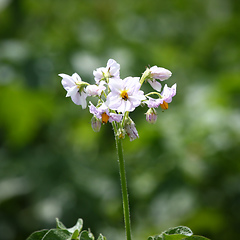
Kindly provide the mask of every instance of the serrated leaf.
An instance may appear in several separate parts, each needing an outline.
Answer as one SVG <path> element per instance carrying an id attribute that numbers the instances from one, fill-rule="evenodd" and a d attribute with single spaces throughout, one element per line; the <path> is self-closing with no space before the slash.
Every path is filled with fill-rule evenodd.
<path id="1" fill-rule="evenodd" d="M 100 233 L 99 238 L 98 236 L 97 240 L 106 240 L 106 237 L 104 236 Z"/>
<path id="2" fill-rule="evenodd" d="M 63 229 L 53 229 L 49 230 L 41 240 L 71 240 L 71 238 L 72 234 L 68 231 Z"/>
<path id="3" fill-rule="evenodd" d="M 45 230 L 47 229 L 43 230 L 42 230 L 34 232 L 25 240 L 42 240 L 44 236 L 49 230 Z"/>
<path id="4" fill-rule="evenodd" d="M 85 230 L 81 232 L 80 236 L 80 240 L 94 240 L 94 237 L 92 233 L 88 231 Z"/>

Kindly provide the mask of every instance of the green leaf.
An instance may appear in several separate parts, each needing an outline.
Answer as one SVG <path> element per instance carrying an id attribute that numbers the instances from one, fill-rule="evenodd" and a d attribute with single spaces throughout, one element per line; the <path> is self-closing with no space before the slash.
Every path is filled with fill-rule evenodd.
<path id="1" fill-rule="evenodd" d="M 179 226 L 177 227 L 171 228 L 163 232 L 162 234 L 169 235 L 175 234 L 180 235 L 178 234 L 182 235 L 189 236 L 193 235 L 193 233 L 190 228 L 183 226 Z"/>
<path id="2" fill-rule="evenodd" d="M 57 218 L 56 219 L 56 225 L 57 229 L 65 229 L 66 230 L 67 229 L 63 223 Z"/>
<path id="3" fill-rule="evenodd" d="M 181 234 L 173 234 L 169 235 L 163 234 L 163 240 L 181 240 L 185 239 L 185 236 Z"/>
<path id="4" fill-rule="evenodd" d="M 84 230 L 86 231 L 82 231 L 80 235 L 80 240 L 94 240 L 94 238 L 93 234 L 89 231 Z"/>
<path id="5" fill-rule="evenodd" d="M 76 231 L 77 229 L 78 233 L 78 236 L 81 231 L 83 226 L 83 220 L 79 218 L 76 224 L 76 225 L 71 228 L 68 228 L 67 230 L 72 233 L 74 234 Z"/>
<path id="6" fill-rule="evenodd" d="M 206 237 L 193 235 L 194 236 L 187 237 L 182 240 L 211 240 L 207 238 Z"/>
<path id="7" fill-rule="evenodd" d="M 69 231 L 61 229 L 53 229 L 49 230 L 41 240 L 71 240 L 71 238 L 72 234 Z"/>
<path id="8" fill-rule="evenodd" d="M 179 227 L 170 228 L 167 230 L 161 233 L 160 235 L 152 236 L 149 237 L 148 240 L 181 240 L 185 237 L 188 237 L 192 235 L 193 233 L 190 228 L 183 226 L 177 226 Z"/>
<path id="9" fill-rule="evenodd" d="M 161 237 L 162 233 L 161 235 L 152 236 L 148 237 L 148 240 L 163 240 L 162 235 Z"/>
<path id="10" fill-rule="evenodd" d="M 83 221 L 82 219 L 78 219 L 77 223 L 76 224 L 76 225 L 71 228 L 66 228 L 64 224 L 57 218 L 56 217 L 56 221 L 57 229 L 67 230 L 70 234 L 71 232 L 71 239 L 77 239 L 77 238 L 79 235 L 81 231 L 83 225 Z"/>
<path id="11" fill-rule="evenodd" d="M 41 230 L 39 231 L 34 232 L 26 239 L 29 240 L 42 240 L 44 236 L 49 230 Z"/>

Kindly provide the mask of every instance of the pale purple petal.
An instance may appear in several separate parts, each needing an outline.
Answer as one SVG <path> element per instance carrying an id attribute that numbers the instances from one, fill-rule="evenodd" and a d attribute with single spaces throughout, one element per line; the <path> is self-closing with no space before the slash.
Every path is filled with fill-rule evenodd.
<path id="1" fill-rule="evenodd" d="M 164 87 L 164 88 L 161 94 L 163 98 L 164 101 L 168 103 L 170 103 L 172 101 L 172 97 L 176 95 L 176 84 L 174 84 L 170 89 L 167 85 L 166 83 Z"/>
<path id="2" fill-rule="evenodd" d="M 116 121 L 116 122 L 120 122 L 122 119 L 122 114 L 110 113 L 109 122 Z"/>
<path id="3" fill-rule="evenodd" d="M 147 106 L 150 108 L 158 108 L 161 103 L 162 105 L 163 100 L 158 98 L 159 99 L 153 99 L 155 98 L 147 97 L 150 99 L 146 101 Z"/>

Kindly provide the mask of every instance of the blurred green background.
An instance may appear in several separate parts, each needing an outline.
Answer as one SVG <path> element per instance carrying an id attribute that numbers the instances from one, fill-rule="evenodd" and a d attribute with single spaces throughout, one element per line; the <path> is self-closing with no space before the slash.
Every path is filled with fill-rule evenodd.
<path id="1" fill-rule="evenodd" d="M 61 85 L 60 72 L 72 75 L 75 71 L 86 81 L 94 83 L 92 72 L 95 68 L 106 66 L 107 59 L 114 58 L 121 66 L 121 77 L 132 76 L 141 76 L 147 66 L 157 65 L 172 70 L 173 76 L 166 82 L 170 86 L 177 82 L 177 93 L 167 111 L 158 110 L 158 122 L 154 125 L 148 124 L 145 119 L 146 108 L 139 108 L 130 115 L 136 124 L 140 138 L 130 143 L 128 137 L 124 141 L 126 167 L 129 187 L 133 235 L 134 239 L 143 240 L 168 228 L 179 225 L 185 225 L 191 228 L 195 234 L 203 235 L 214 240 L 240 239 L 240 108 L 240 0 L 171 0 L 167 1 L 153 0 L 144 1 L 118 0 L 73 0 L 69 1 L 51 0 L 0 0 L 0 240 L 24 240 L 35 230 L 54 227 L 56 216 L 68 227 L 73 226 L 79 217 L 83 218 L 85 229 L 90 228 L 96 237 L 100 232 L 110 240 L 122 240 L 124 236 L 120 186 L 114 139 L 110 123 L 105 125 L 98 134 L 93 132 L 90 125 L 91 113 L 72 103 L 70 98 L 65 98 L 66 92 Z"/>

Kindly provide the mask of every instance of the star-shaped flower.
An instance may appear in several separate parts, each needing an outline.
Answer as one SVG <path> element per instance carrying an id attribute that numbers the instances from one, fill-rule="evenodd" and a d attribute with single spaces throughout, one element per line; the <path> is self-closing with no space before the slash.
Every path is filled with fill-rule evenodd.
<path id="1" fill-rule="evenodd" d="M 126 111 L 131 112 L 137 107 L 140 105 L 142 100 L 145 100 L 144 92 L 140 90 L 141 85 L 139 82 L 139 78 L 137 77 L 128 77 L 123 80 L 121 79 L 110 79 L 109 82 L 109 87 L 111 91 L 108 95 L 107 98 L 107 104 L 110 109 L 115 110 L 124 114 Z"/>

